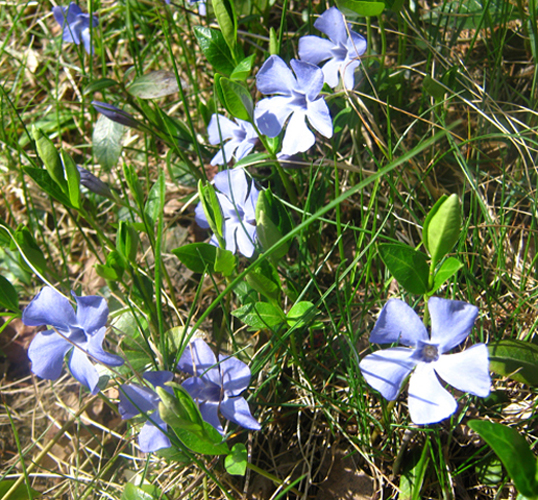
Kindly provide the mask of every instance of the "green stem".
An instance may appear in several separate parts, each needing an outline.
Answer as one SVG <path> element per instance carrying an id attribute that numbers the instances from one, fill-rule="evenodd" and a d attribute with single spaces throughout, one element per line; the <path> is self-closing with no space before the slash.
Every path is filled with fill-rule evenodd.
<path id="1" fill-rule="evenodd" d="M 247 467 L 252 470 L 266 478 L 272 481 L 279 486 L 285 485 L 283 481 L 270 473 L 262 469 L 251 463 L 247 462 Z M 297 489 L 293 487 L 289 490 L 299 497 L 301 496 L 300 492 Z"/>

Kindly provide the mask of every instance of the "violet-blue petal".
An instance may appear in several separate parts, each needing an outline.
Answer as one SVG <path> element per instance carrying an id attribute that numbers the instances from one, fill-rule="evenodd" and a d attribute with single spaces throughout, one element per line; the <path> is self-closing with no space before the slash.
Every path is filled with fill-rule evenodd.
<path id="1" fill-rule="evenodd" d="M 237 248 L 241 254 L 248 258 L 252 257 L 255 251 L 256 231 L 256 227 L 249 223 L 243 222 L 237 226 L 235 233 L 235 244 Z"/>
<path id="2" fill-rule="evenodd" d="M 78 325 L 84 329 L 86 333 L 90 335 L 99 330 L 106 325 L 109 312 L 108 304 L 104 298 L 99 296 L 77 296 L 74 292 L 72 294 L 77 304 L 77 309 L 76 316 Z"/>
<path id="3" fill-rule="evenodd" d="M 201 228 L 205 229 L 209 229 L 210 227 L 209 223 L 201 202 L 196 206 L 195 211 L 195 220 L 196 222 Z"/>
<path id="4" fill-rule="evenodd" d="M 82 167 L 77 165 L 77 169 L 80 175 L 80 184 L 85 187 L 92 192 L 101 196 L 113 199 L 113 195 L 108 185 L 88 170 Z"/>
<path id="5" fill-rule="evenodd" d="M 68 364 L 72 374 L 75 379 L 88 388 L 93 396 L 99 392 L 99 388 L 97 385 L 99 380 L 99 376 L 97 370 L 88 358 L 87 354 L 81 349 L 77 347 L 74 347 Z"/>
<path id="6" fill-rule="evenodd" d="M 410 378 L 408 403 L 411 420 L 416 424 L 430 424 L 439 422 L 445 419 L 454 413 L 457 408 L 457 403 L 451 394 L 443 388 L 436 375 L 434 369 L 434 363 L 419 363 Z"/>
<path id="7" fill-rule="evenodd" d="M 216 366 L 217 362 L 215 355 L 207 343 L 203 339 L 197 338 L 190 342 L 186 347 L 178 363 L 178 369 L 199 377 L 203 380 L 206 380 L 220 386 L 221 384 L 221 379 L 218 367 Z"/>
<path id="8" fill-rule="evenodd" d="M 203 420 L 213 426 L 219 432 L 222 434 L 224 433 L 222 425 L 219 418 L 218 414 L 219 402 L 204 402 L 198 405 L 201 413 Z"/>
<path id="9" fill-rule="evenodd" d="M 184 381 L 181 385 L 189 394 L 195 401 L 200 400 L 203 396 L 205 390 L 206 384 L 198 377 L 191 377 Z"/>
<path id="10" fill-rule="evenodd" d="M 404 302 L 398 299 L 390 299 L 384 306 L 374 327 L 370 336 L 370 342 L 379 344 L 390 343 L 401 343 L 408 346 L 415 346 L 419 340 L 427 342 L 429 338 L 427 331 L 422 321 L 411 307 Z"/>
<path id="11" fill-rule="evenodd" d="M 91 54 L 93 54 L 93 47 L 92 45 L 90 27 L 85 27 L 87 28 L 82 29 L 80 35 L 80 37 L 83 43 L 86 53 Z"/>
<path id="12" fill-rule="evenodd" d="M 300 152 L 304 152 L 314 145 L 315 141 L 315 137 L 306 124 L 306 115 L 305 111 L 299 110 L 293 113 L 290 119 L 283 139 L 281 153 L 291 155 Z"/>
<path id="13" fill-rule="evenodd" d="M 291 70 L 279 56 L 275 55 L 271 55 L 262 66 L 256 76 L 256 81 L 257 89 L 263 94 L 281 94 L 287 96 L 291 95 L 292 90 L 296 88 L 297 82 Z"/>
<path id="14" fill-rule="evenodd" d="M 254 147 L 255 143 L 258 139 L 257 135 L 255 133 L 255 138 L 242 141 L 238 146 L 235 152 L 235 156 L 237 160 L 238 161 L 242 159 L 247 156 Z"/>
<path id="15" fill-rule="evenodd" d="M 349 61 L 340 67 L 340 71 L 343 72 L 343 77 L 344 87 L 349 90 L 354 89 L 354 73 L 356 69 L 360 66 L 360 61 Z"/>
<path id="16" fill-rule="evenodd" d="M 314 27 L 329 37 L 329 39 L 335 43 L 341 44 L 345 44 L 348 36 L 347 33 L 347 29 L 343 14 L 335 7 L 331 7 L 322 14 L 314 23 Z"/>
<path id="17" fill-rule="evenodd" d="M 71 325 L 76 325 L 76 320 L 75 311 L 67 298 L 62 295 L 53 288 L 46 285 L 28 305 L 23 312 L 22 317 L 23 323 L 28 326 L 34 326 L 49 325 L 65 332 L 70 330 Z"/>
<path id="18" fill-rule="evenodd" d="M 61 374 L 65 355 L 72 346 L 69 342 L 52 330 L 48 330 L 44 332 L 38 332 L 33 339 L 28 349 L 28 356 L 32 364 L 31 370 L 35 374 L 42 378 L 50 380 L 56 380 Z"/>
<path id="19" fill-rule="evenodd" d="M 155 387 L 162 387 L 166 389 L 170 387 L 165 386 L 166 383 L 172 381 L 173 377 L 173 373 L 169 371 L 151 371 L 143 374 L 143 378 L 149 382 L 149 383 Z"/>
<path id="20" fill-rule="evenodd" d="M 209 144 L 216 145 L 220 144 L 228 139 L 233 138 L 236 130 L 239 126 L 231 120 L 224 116 L 219 114 L 213 114 L 208 126 L 208 130 Z M 218 132 L 220 127 L 220 133 Z"/>
<path id="21" fill-rule="evenodd" d="M 434 369 L 443 380 L 458 390 L 482 397 L 486 397 L 490 394 L 491 381 L 489 370 L 489 363 L 488 350 L 486 344 L 477 344 L 459 353 L 443 355 L 434 363 Z"/>
<path id="22" fill-rule="evenodd" d="M 307 116 L 310 123 L 319 133 L 328 138 L 331 138 L 333 134 L 333 124 L 329 109 L 324 99 L 319 99 L 307 103 Z"/>
<path id="23" fill-rule="evenodd" d="M 445 353 L 463 342 L 469 334 L 479 313 L 477 307 L 462 301 L 458 301 L 436 297 L 431 297 L 428 302 L 431 320 L 431 341 L 440 344 L 440 352 Z"/>
<path id="24" fill-rule="evenodd" d="M 88 339 L 86 347 L 87 352 L 94 358 L 105 365 L 110 366 L 119 366 L 123 365 L 124 361 L 120 356 L 106 352 L 102 346 L 107 327 L 103 327 L 92 335 L 88 335 Z"/>
<path id="25" fill-rule="evenodd" d="M 306 97 L 307 101 L 313 101 L 318 97 L 324 82 L 323 74 L 319 67 L 307 62 L 294 59 L 291 59 L 290 64 L 297 78 L 297 87 Z"/>
<path id="26" fill-rule="evenodd" d="M 141 125 L 131 114 L 115 106 L 108 103 L 93 100 L 91 103 L 95 110 L 107 117 L 110 120 L 125 126 L 132 128 L 138 129 Z"/>
<path id="27" fill-rule="evenodd" d="M 144 424 L 139 433 L 138 439 L 140 450 L 145 453 L 154 452 L 171 446 L 171 443 L 169 439 L 163 431 L 167 431 L 167 425 L 161 418 L 158 412 L 154 412 L 150 417 L 157 426 L 149 421 Z"/>
<path id="28" fill-rule="evenodd" d="M 56 6 L 52 8 L 53 15 L 58 24 L 63 28 L 62 38 L 65 42 L 72 43 L 80 44 L 78 21 L 78 17 L 82 12 L 79 6 L 72 1 L 67 8 L 65 7 Z"/>
<path id="29" fill-rule="evenodd" d="M 250 383 L 251 373 L 250 368 L 242 361 L 232 356 L 220 354 L 219 357 L 220 367 L 222 379 L 222 383 L 225 393 L 229 397 L 234 397 L 240 395 L 243 391 L 247 389 Z"/>
<path id="30" fill-rule="evenodd" d="M 334 56 L 332 51 L 334 44 L 329 40 L 321 38 L 317 36 L 309 35 L 299 38 L 298 53 L 300 59 L 316 65 Z"/>
<path id="31" fill-rule="evenodd" d="M 247 176 L 242 168 L 238 168 L 236 169 L 228 169 L 216 174 L 214 180 L 214 186 L 232 202 L 235 206 L 242 207 L 242 206 L 247 198 L 247 194 L 249 190 L 249 185 Z"/>
<path id="32" fill-rule="evenodd" d="M 288 117 L 294 112 L 293 101 L 293 97 L 287 96 L 275 96 L 263 99 L 257 103 L 254 111 L 256 123 L 261 133 L 272 138 L 279 135 Z"/>
<path id="33" fill-rule="evenodd" d="M 412 358 L 413 350 L 406 348 L 399 348 L 397 347 L 379 351 L 368 355 L 360 361 L 359 365 L 361 372 L 367 383 L 382 394 L 385 399 L 390 400 L 396 399 L 399 393 L 402 383 L 407 376 L 416 365 L 416 361 Z"/>
<path id="34" fill-rule="evenodd" d="M 126 420 L 134 417 L 142 413 L 147 414 L 157 408 L 160 400 L 157 394 L 152 390 L 150 388 L 141 386 L 137 384 L 129 384 L 127 385 L 121 385 L 119 391 L 119 401 L 118 409 L 122 419 Z"/>
<path id="35" fill-rule="evenodd" d="M 223 416 L 229 420 L 247 429 L 254 430 L 260 430 L 261 426 L 255 418 L 252 415 L 247 401 L 242 397 L 235 397 L 231 398 L 227 398 L 220 404 L 220 410 Z"/>

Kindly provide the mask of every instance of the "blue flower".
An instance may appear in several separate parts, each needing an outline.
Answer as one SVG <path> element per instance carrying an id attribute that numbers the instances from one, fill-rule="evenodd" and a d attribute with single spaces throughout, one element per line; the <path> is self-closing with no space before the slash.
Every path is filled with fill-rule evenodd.
<path id="1" fill-rule="evenodd" d="M 319 97 L 324 78 L 322 70 L 316 66 L 307 62 L 295 60 L 290 61 L 293 73 L 279 56 L 272 55 L 265 62 L 256 76 L 258 90 L 264 95 L 276 94 L 272 97 L 264 99 L 257 103 L 255 110 L 255 117 L 258 128 L 265 135 L 269 137 L 275 137 L 279 135 L 285 123 L 289 119 L 283 141 L 281 154 L 290 155 L 308 150 L 315 142 L 315 137 L 306 124 L 306 117 L 311 126 L 324 136 L 328 138 L 332 137 L 333 131 L 332 121 L 328 107 L 323 97 Z"/>
<path id="2" fill-rule="evenodd" d="M 255 214 L 259 192 L 254 185 L 250 183 L 243 169 L 238 168 L 218 173 L 214 179 L 215 188 L 220 192 L 216 193 L 224 219 L 223 235 L 226 243 L 226 249 L 234 253 L 238 250 L 243 256 L 250 257 L 254 254 L 256 237 Z M 205 229 L 209 228 L 208 219 L 200 202 L 195 210 L 195 219 L 199 226 Z M 214 235 L 209 242 L 218 247 L 218 241 Z"/>
<path id="3" fill-rule="evenodd" d="M 129 113 L 118 108 L 110 104 L 98 101 L 93 101 L 91 103 L 95 110 L 107 117 L 110 120 L 125 126 L 137 129 L 142 125 Z"/>
<path id="4" fill-rule="evenodd" d="M 82 11 L 76 3 L 71 2 L 68 8 L 57 6 L 53 7 L 52 11 L 55 19 L 63 29 L 63 41 L 70 43 L 74 43 L 78 45 L 82 42 L 88 55 L 93 53 L 93 48 L 91 44 L 90 23 L 90 15 L 82 13 Z M 98 18 L 94 15 L 91 24 L 94 28 L 99 25 Z"/>
<path id="5" fill-rule="evenodd" d="M 336 7 L 332 7 L 323 13 L 315 22 L 314 27 L 328 36 L 329 40 L 314 36 L 305 36 L 299 39 L 298 53 L 301 60 L 317 65 L 323 61 L 327 61 L 322 68 L 325 82 L 332 88 L 337 87 L 340 77 L 342 77 L 345 88 L 351 90 L 354 86 L 354 71 L 360 64 L 360 57 L 366 52 L 367 42 L 364 37 L 348 29 L 343 15 Z"/>
<path id="6" fill-rule="evenodd" d="M 195 339 L 186 348 L 178 363 L 178 368 L 193 376 L 184 381 L 182 386 L 198 404 L 203 419 L 217 429 L 220 433 L 224 433 L 218 414 L 219 408 L 222 415 L 229 420 L 245 428 L 252 430 L 258 430 L 262 427 L 252 416 L 247 401 L 239 395 L 249 386 L 251 373 L 247 365 L 233 357 L 220 354 L 218 363 L 213 352 L 206 342 L 201 339 Z"/>
<path id="7" fill-rule="evenodd" d="M 118 407 L 122 420 L 130 419 L 142 413 L 151 419 L 144 424 L 139 433 L 138 440 L 141 451 L 146 453 L 150 452 L 154 452 L 160 449 L 171 447 L 170 439 L 166 436 L 167 425 L 160 416 L 158 410 L 160 399 L 157 393 L 148 387 L 144 387 L 137 384 L 120 385 L 120 393 L 119 397 L 120 401 Z M 154 372 L 146 372 L 142 377 L 154 387 L 162 387 L 171 394 L 173 394 L 172 389 L 164 384 L 173 379 L 173 374 L 168 371 L 158 371 Z"/>
<path id="8" fill-rule="evenodd" d="M 102 347 L 105 334 L 108 314 L 108 306 L 104 298 L 96 296 L 77 297 L 73 292 L 77 305 L 76 313 L 67 298 L 51 287 L 45 286 L 23 311 L 22 320 L 25 325 L 32 326 L 50 325 L 53 329 L 37 333 L 29 346 L 28 355 L 32 363 L 32 372 L 45 379 L 56 380 L 60 376 L 65 355 L 71 350 L 71 354 L 68 361 L 69 368 L 75 379 L 88 388 L 93 395 L 99 392 L 98 384 L 99 378 L 97 370 L 89 359 L 88 355 L 105 365 L 112 366 L 120 366 L 124 361 L 118 356 L 105 352 Z"/>
<path id="9" fill-rule="evenodd" d="M 235 123 L 227 118 L 219 114 L 213 114 L 208 127 L 209 142 L 213 145 L 218 145 L 225 141 L 229 139 L 211 161 L 211 165 L 223 165 L 231 161 L 234 156 L 237 161 L 243 158 L 252 150 L 258 139 L 257 133 L 254 128 L 249 122 L 235 118 Z"/>
<path id="10" fill-rule="evenodd" d="M 360 363 L 361 372 L 368 383 L 388 400 L 396 400 L 403 382 L 412 370 L 409 385 L 408 405 L 411 419 L 415 424 L 430 424 L 446 419 L 456 411 L 457 404 L 453 396 L 441 385 L 439 378 L 461 391 L 482 397 L 489 396 L 491 382 L 489 371 L 489 363 L 487 346 L 481 343 L 456 354 L 446 354 L 452 349 L 462 343 L 470 333 L 478 313 L 478 308 L 464 302 L 432 297 L 428 302 L 432 325 L 430 339 L 424 325 L 416 313 L 403 301 L 391 298 L 383 308 L 371 334 L 370 341 L 374 343 L 400 343 L 409 347 L 397 347 L 379 351 L 365 357 Z"/>
<path id="11" fill-rule="evenodd" d="M 96 194 L 111 199 L 115 199 L 108 185 L 97 177 L 92 173 L 86 169 L 77 165 L 78 170 L 80 175 L 80 184 Z"/>

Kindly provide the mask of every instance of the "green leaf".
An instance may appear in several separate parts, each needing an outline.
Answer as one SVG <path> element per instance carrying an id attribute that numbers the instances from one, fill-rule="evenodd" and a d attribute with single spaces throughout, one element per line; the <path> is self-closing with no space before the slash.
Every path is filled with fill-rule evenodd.
<path id="1" fill-rule="evenodd" d="M 237 20 L 233 0 L 212 0 L 212 4 L 215 15 L 224 39 L 234 60 L 235 60 L 236 47 L 237 43 Z"/>
<path id="2" fill-rule="evenodd" d="M 109 171 L 117 162 L 120 156 L 122 149 L 122 144 L 121 140 L 126 127 L 109 119 L 104 115 L 100 114 L 94 128 L 92 136 L 93 150 L 94 155 L 97 161 L 105 170 Z"/>
<path id="3" fill-rule="evenodd" d="M 253 54 L 242 60 L 234 69 L 230 77 L 233 80 L 241 81 L 245 81 L 250 74 L 254 63 L 255 54 Z"/>
<path id="4" fill-rule="evenodd" d="M 129 165 L 125 161 L 123 170 L 125 179 L 132 195 L 138 207 L 143 206 L 144 196 L 138 177 L 137 171 L 134 167 Z"/>
<path id="5" fill-rule="evenodd" d="M 158 98 L 177 93 L 179 89 L 175 74 L 173 72 L 164 70 L 157 70 L 136 78 L 128 89 L 130 94 L 142 99 L 151 99 Z"/>
<path id="6" fill-rule="evenodd" d="M 214 187 L 210 184 L 204 185 L 200 180 L 198 186 L 198 191 L 204 212 L 208 221 L 210 228 L 216 236 L 221 245 L 225 246 L 225 242 L 223 238 L 223 226 L 224 220 L 221 208 Z"/>
<path id="7" fill-rule="evenodd" d="M 102 78 L 93 81 L 84 88 L 83 94 L 87 95 L 92 93 L 101 91 L 116 85 L 120 85 L 115 80 L 108 78 Z"/>
<path id="8" fill-rule="evenodd" d="M 280 299 L 281 289 L 281 284 L 278 272 L 274 266 L 274 265 L 267 261 L 262 261 L 255 269 L 248 273 L 245 279 L 249 285 L 273 303 L 278 303 Z"/>
<path id="9" fill-rule="evenodd" d="M 32 134 L 35 141 L 38 154 L 51 178 L 60 188 L 63 193 L 67 193 L 67 183 L 64 174 L 64 169 L 59 155 L 56 148 L 51 140 L 37 127 L 33 126 L 32 129 Z"/>
<path id="10" fill-rule="evenodd" d="M 463 264 L 459 260 L 454 257 L 450 257 L 445 260 L 441 266 L 435 274 L 434 279 L 434 284 L 430 292 L 434 292 L 439 289 L 442 284 L 443 284 L 462 268 Z"/>
<path id="11" fill-rule="evenodd" d="M 232 74 L 235 68 L 235 62 L 220 30 L 199 26 L 194 26 L 194 33 L 202 51 L 210 64 L 212 65 L 216 72 L 229 76 Z"/>
<path id="12" fill-rule="evenodd" d="M 19 307 L 18 294 L 13 286 L 10 281 L 9 281 L 0 274 L 0 306 L 11 311 L 18 313 L 20 312 Z"/>
<path id="13" fill-rule="evenodd" d="M 265 302 L 257 302 L 247 304 L 233 311 L 231 314 L 253 328 L 258 329 L 267 329 L 271 330 L 285 322 L 286 318 L 285 314 L 278 305 Z"/>
<path id="14" fill-rule="evenodd" d="M 80 189 L 80 173 L 75 163 L 69 154 L 62 150 L 60 154 L 67 179 L 67 192 L 72 206 L 78 209 L 81 207 L 80 198 L 81 200 Z"/>
<path id="15" fill-rule="evenodd" d="M 313 303 L 306 301 L 301 301 L 293 305 L 293 306 L 287 313 L 287 318 L 288 324 L 293 325 L 300 323 L 307 324 L 318 312 Z"/>
<path id="16" fill-rule="evenodd" d="M 270 55 L 279 55 L 279 49 L 278 38 L 275 30 L 274 27 L 270 27 L 269 38 L 269 51 Z"/>
<path id="17" fill-rule="evenodd" d="M 35 240 L 32 234 L 26 226 L 20 225 L 13 234 L 13 236 L 18 245 L 13 248 L 14 251 L 16 247 L 19 251 L 31 265 L 37 269 L 41 274 L 45 274 L 49 271 L 47 262 L 41 249 Z"/>
<path id="18" fill-rule="evenodd" d="M 489 357 L 491 370 L 498 374 L 532 386 L 538 386 L 538 346 L 532 343 L 525 341 L 513 339 L 508 339 L 488 344 Z"/>
<path id="19" fill-rule="evenodd" d="M 536 459 L 531 450 L 526 440 L 514 429 L 500 424 L 494 423 L 484 420 L 473 420 L 468 422 L 468 426 L 480 435 L 499 457 L 519 492 L 528 497 L 534 497 L 538 496 L 538 482 L 536 478 Z"/>
<path id="20" fill-rule="evenodd" d="M 444 96 L 447 91 L 446 88 L 428 74 L 424 77 L 423 86 L 423 90 L 428 94 L 435 98 L 436 101 L 440 101 L 443 100 Z"/>
<path id="21" fill-rule="evenodd" d="M 252 98 L 249 92 L 244 85 L 236 81 L 231 80 L 225 77 L 221 77 L 218 81 L 218 85 L 220 86 L 220 96 L 222 96 L 224 106 L 231 115 L 242 120 L 249 121 L 252 119 L 254 106 Z"/>
<path id="22" fill-rule="evenodd" d="M 216 258 L 214 266 L 214 271 L 222 274 L 225 276 L 230 276 L 233 272 L 236 266 L 237 260 L 233 253 L 231 251 L 217 247 Z"/>
<path id="23" fill-rule="evenodd" d="M 12 500 L 27 500 L 29 498 L 27 485 L 23 483 L 16 488 L 9 498 Z M 5 494 L 9 491 L 16 481 L 14 480 L 2 480 L 0 483 L 0 498 L 4 498 Z M 36 499 L 41 496 L 40 492 L 30 487 L 30 491 L 33 498 Z"/>
<path id="24" fill-rule="evenodd" d="M 68 197 L 61 189 L 57 183 L 53 181 L 48 172 L 41 168 L 23 167 L 23 171 L 32 178 L 41 189 L 50 196 L 64 205 L 71 208 L 74 208 L 71 203 Z"/>
<path id="25" fill-rule="evenodd" d="M 142 484 L 141 486 L 137 486 L 131 483 L 126 483 L 123 493 L 120 500 L 167 500 L 167 496 L 163 494 L 161 490 L 157 486 L 149 484 Z"/>
<path id="26" fill-rule="evenodd" d="M 442 259 L 453 247 L 459 239 L 461 230 L 461 212 L 459 199 L 455 193 L 448 197 L 442 196 L 430 211 L 424 223 L 423 232 L 423 241 L 426 248 L 429 252 L 434 265 Z"/>
<path id="27" fill-rule="evenodd" d="M 421 496 L 420 495 L 425 476 L 427 471 L 430 458 L 430 443 L 428 439 L 425 443 L 419 457 L 417 452 L 406 460 L 405 467 L 401 477 L 399 486 L 401 491 L 400 500 L 420 500 Z"/>
<path id="28" fill-rule="evenodd" d="M 337 0 L 338 7 L 345 13 L 346 9 L 350 10 L 361 16 L 367 17 L 374 16 L 379 16 L 383 11 L 386 5 L 382 2 L 370 1 L 346 0 Z"/>
<path id="29" fill-rule="evenodd" d="M 203 274 L 207 268 L 213 270 L 215 265 L 217 250 L 216 246 L 206 243 L 192 243 L 172 250 L 171 252 L 189 269 L 193 272 Z"/>
<path id="30" fill-rule="evenodd" d="M 425 294 L 428 290 L 429 268 L 426 255 L 406 245 L 400 244 L 380 244 L 379 249 L 380 255 L 383 261 L 391 273 L 401 286 L 407 291 L 411 293 L 420 295 Z"/>
<path id="31" fill-rule="evenodd" d="M 161 170 L 158 180 L 151 188 L 146 202 L 144 211 L 149 225 L 152 229 L 154 227 L 157 220 L 164 207 L 165 193 L 165 180 L 164 171 Z"/>
<path id="32" fill-rule="evenodd" d="M 135 265 L 139 242 L 140 241 L 138 231 L 133 227 L 132 223 L 125 221 L 119 221 L 116 239 L 116 244 L 117 250 L 122 257 Z"/>
<path id="33" fill-rule="evenodd" d="M 228 473 L 232 475 L 236 475 L 243 476 L 245 475 L 248 459 L 247 449 L 243 443 L 238 443 L 233 446 L 230 454 L 226 456 L 225 461 L 225 467 Z"/>

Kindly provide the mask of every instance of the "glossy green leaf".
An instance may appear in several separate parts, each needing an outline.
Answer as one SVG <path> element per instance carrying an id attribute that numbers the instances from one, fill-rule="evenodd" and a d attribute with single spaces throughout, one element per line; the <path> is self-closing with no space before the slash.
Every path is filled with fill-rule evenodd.
<path id="1" fill-rule="evenodd" d="M 214 267 L 214 271 L 222 274 L 225 276 L 230 276 L 235 269 L 237 263 L 237 259 L 231 251 L 217 247 L 216 257 Z"/>
<path id="2" fill-rule="evenodd" d="M 498 374 L 529 385 L 538 386 L 538 345 L 525 341 L 513 339 L 508 339 L 488 344 L 489 357 L 491 370 Z"/>
<path id="3" fill-rule="evenodd" d="M 116 248 L 120 255 L 128 261 L 136 265 L 136 260 L 138 248 L 140 240 L 138 231 L 134 228 L 132 224 L 126 221 L 119 221 L 116 239 Z"/>
<path id="4" fill-rule="evenodd" d="M 108 78 L 102 78 L 93 81 L 84 88 L 83 93 L 86 95 L 96 92 L 99 92 L 106 89 L 119 84 L 115 80 Z"/>
<path id="5" fill-rule="evenodd" d="M 337 0 L 337 3 L 340 9 L 345 13 L 346 8 L 347 9 L 361 16 L 367 17 L 374 16 L 379 16 L 383 11 L 386 5 L 382 2 L 372 1 L 344 0 Z"/>
<path id="6" fill-rule="evenodd" d="M 196 273 L 204 273 L 206 269 L 213 270 L 215 265 L 217 249 L 216 246 L 206 243 L 191 243 L 175 249 L 171 251 L 187 268 Z"/>
<path id="7" fill-rule="evenodd" d="M 229 76 L 233 73 L 236 65 L 228 47 L 220 30 L 199 26 L 194 26 L 194 33 L 201 49 L 208 61 L 213 67 L 215 71 L 224 75 Z"/>
<path id="8" fill-rule="evenodd" d="M 383 261 L 393 276 L 404 289 L 409 292 L 415 294 L 424 294 L 428 291 L 429 269 L 427 256 L 423 253 L 403 244 L 380 244 L 379 249 L 380 255 Z"/>
<path id="9" fill-rule="evenodd" d="M 269 33 L 269 51 L 270 55 L 279 55 L 279 50 L 278 37 L 274 28 L 275 27 L 271 27 Z"/>
<path id="10" fill-rule="evenodd" d="M 125 161 L 123 168 L 123 173 L 131 194 L 135 201 L 137 206 L 139 207 L 143 206 L 144 198 L 144 194 L 141 187 L 137 172 L 134 166 L 128 165 Z"/>
<path id="11" fill-rule="evenodd" d="M 232 80 L 245 81 L 250 74 L 254 63 L 254 59 L 255 55 L 253 54 L 246 58 L 241 61 L 234 69 L 230 77 Z"/>
<path id="12" fill-rule="evenodd" d="M 164 210 L 165 192 L 165 178 L 164 171 L 161 171 L 157 180 L 150 190 L 145 206 L 144 210 L 149 226 L 153 228 L 160 214 Z"/>
<path id="13" fill-rule="evenodd" d="M 63 193 L 67 193 L 67 182 L 64 176 L 64 170 L 60 156 L 52 141 L 37 127 L 33 126 L 32 129 L 32 134 L 35 141 L 38 154 L 51 178 L 60 188 Z"/>
<path id="14" fill-rule="evenodd" d="M 237 43 L 237 20 L 233 0 L 212 0 L 213 10 L 224 39 L 234 60 L 235 60 L 235 56 Z"/>
<path id="15" fill-rule="evenodd" d="M 236 443 L 232 448 L 231 453 L 225 457 L 225 467 L 228 473 L 232 475 L 236 475 L 243 476 L 245 475 L 248 459 L 247 449 L 243 443 Z"/>
<path id="16" fill-rule="evenodd" d="M 157 486 L 149 484 L 144 484 L 137 486 L 131 483 L 127 483 L 121 496 L 121 500 L 168 500 L 168 497 L 162 493 L 162 492 Z"/>
<path id="17" fill-rule="evenodd" d="M 28 500 L 29 496 L 28 493 L 28 489 L 26 484 L 22 483 L 16 488 L 9 498 L 11 500 Z M 12 488 L 16 481 L 14 480 L 2 480 L 0 483 L 0 498 L 4 498 L 5 494 Z M 37 499 L 41 496 L 40 492 L 30 487 L 31 494 L 34 499 Z"/>
<path id="18" fill-rule="evenodd" d="M 429 292 L 436 292 L 440 287 L 463 267 L 463 264 L 459 260 L 454 257 L 450 257 L 445 260 L 441 266 L 435 274 L 434 279 L 434 283 L 433 287 Z"/>
<path id="19" fill-rule="evenodd" d="M 287 320 L 289 325 L 295 325 L 299 323 L 303 323 L 305 324 L 311 321 L 318 312 L 313 303 L 306 301 L 300 301 L 292 306 L 292 308 L 288 311 L 287 315 Z"/>
<path id="20" fill-rule="evenodd" d="M 135 78 L 133 82 L 127 90 L 130 94 L 142 99 L 152 99 L 166 96 L 177 93 L 179 89 L 175 74 L 173 72 L 165 70 L 157 70 Z"/>
<path id="21" fill-rule="evenodd" d="M 285 322 L 286 318 L 284 313 L 278 305 L 265 302 L 257 302 L 247 304 L 231 312 L 236 317 L 254 329 L 272 329 L 280 325 Z"/>
<path id="22" fill-rule="evenodd" d="M 428 94 L 435 98 L 436 101 L 441 101 L 444 97 L 444 96 L 447 91 L 445 87 L 437 81 L 428 74 L 424 77 L 423 86 L 423 90 Z"/>
<path id="23" fill-rule="evenodd" d="M 65 176 L 67 180 L 67 192 L 72 206 L 78 209 L 81 207 L 80 180 L 80 173 L 75 163 L 69 154 L 63 151 L 60 154 L 65 173 Z"/>
<path id="24" fill-rule="evenodd" d="M 245 279 L 250 286 L 269 300 L 275 303 L 278 303 L 280 299 L 281 289 L 281 284 L 279 275 L 274 265 L 267 261 L 262 261 L 255 269 L 248 273 Z"/>
<path id="25" fill-rule="evenodd" d="M 220 244 L 225 245 L 223 237 L 223 226 L 224 220 L 221 208 L 214 187 L 210 184 L 204 184 L 200 180 L 198 186 L 198 191 L 204 212 L 211 230 L 212 230 Z"/>
<path id="26" fill-rule="evenodd" d="M 13 312 L 19 313 L 19 306 L 18 295 L 15 289 L 9 280 L 0 275 L 0 307 L 7 309 Z"/>
<path id="27" fill-rule="evenodd" d="M 538 497 L 538 482 L 536 478 L 536 470 L 537 468 L 536 459 L 524 437 L 519 434 L 517 430 L 503 425 L 484 420 L 473 420 L 468 422 L 468 426 L 480 435 L 484 440 L 493 450 L 502 462 L 506 470 L 520 493 L 528 497 Z"/>
<path id="28" fill-rule="evenodd" d="M 23 167 L 23 171 L 32 178 L 41 189 L 50 196 L 64 205 L 71 208 L 74 208 L 71 203 L 67 195 L 61 189 L 59 185 L 55 182 L 53 180 L 47 171 L 41 168 Z"/>
<path id="29" fill-rule="evenodd" d="M 423 232 L 423 242 L 430 255 L 434 265 L 441 260 L 449 252 L 450 252 L 460 237 L 461 227 L 461 212 L 459 199 L 455 193 L 448 197 L 444 195 L 439 199 L 429 213 L 424 223 Z"/>
<path id="30" fill-rule="evenodd" d="M 45 274 L 50 271 L 48 268 L 48 263 L 40 247 L 35 240 L 31 232 L 26 226 L 20 225 L 13 234 L 13 236 L 17 244 L 12 247 L 12 251 L 16 249 L 22 254 L 25 264 L 26 260 L 42 274 Z"/>
<path id="31" fill-rule="evenodd" d="M 221 77 L 218 81 L 218 85 L 220 86 L 220 94 L 222 97 L 224 106 L 231 115 L 242 120 L 249 121 L 252 119 L 254 106 L 252 98 L 247 88 L 243 84 L 225 77 Z"/>
<path id="32" fill-rule="evenodd" d="M 92 136 L 92 145 L 94 155 L 97 161 L 104 169 L 108 171 L 115 166 L 120 156 L 122 149 L 122 137 L 126 128 L 125 126 L 111 120 L 104 115 L 100 114 L 94 128 Z"/>

